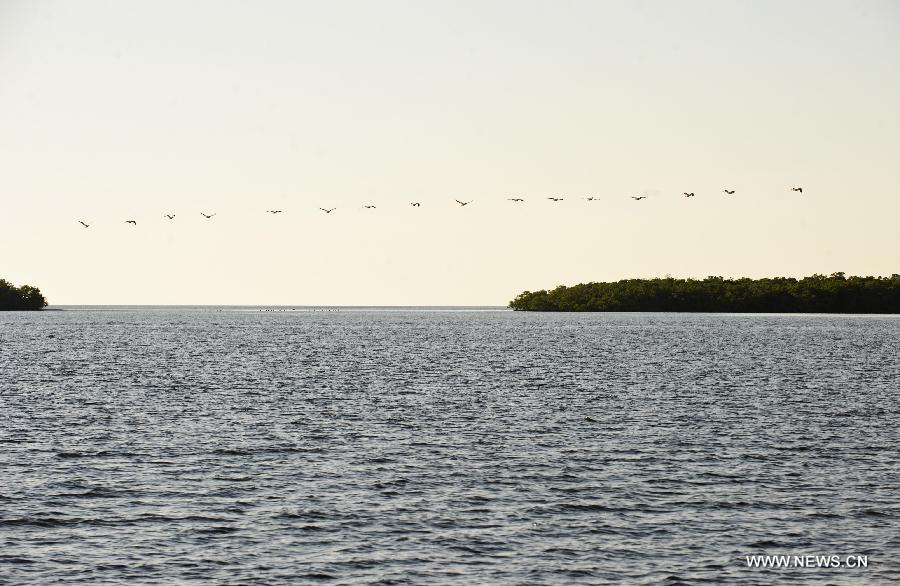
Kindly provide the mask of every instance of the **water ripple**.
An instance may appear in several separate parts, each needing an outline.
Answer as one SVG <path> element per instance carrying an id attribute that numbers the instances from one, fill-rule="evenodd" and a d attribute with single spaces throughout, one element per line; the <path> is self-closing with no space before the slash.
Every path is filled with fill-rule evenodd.
<path id="1" fill-rule="evenodd" d="M 887 317 L 591 314 L 526 314 L 507 312 L 264 312 L 184 310 L 96 311 L 0 315 L 0 583 L 137 583 L 510 584 L 890 583 L 900 581 L 896 531 L 900 516 L 900 319 Z M 768 570 L 747 568 L 744 556 L 756 554 L 869 555 L 869 568 Z"/>

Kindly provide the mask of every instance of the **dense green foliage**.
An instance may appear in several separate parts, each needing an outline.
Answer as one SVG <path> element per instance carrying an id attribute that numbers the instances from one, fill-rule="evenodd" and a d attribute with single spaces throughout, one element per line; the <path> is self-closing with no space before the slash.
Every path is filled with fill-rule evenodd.
<path id="1" fill-rule="evenodd" d="M 39 310 L 44 308 L 47 304 L 46 300 L 38 288 L 27 285 L 16 287 L 4 279 L 0 279 L 0 310 Z"/>
<path id="2" fill-rule="evenodd" d="M 646 279 L 632 279 L 610 282 L 580 284 L 570 287 L 560 286 L 550 291 L 524 292 L 508 304 L 512 309 L 530 311 L 627 311 L 819 313 L 900 313 L 900 275 L 895 274 L 890 277 L 847 277 L 842 273 L 835 273 L 830 276 L 815 275 L 798 280 L 793 278 L 729 279 L 713 276 L 702 280 L 666 278 Z"/>

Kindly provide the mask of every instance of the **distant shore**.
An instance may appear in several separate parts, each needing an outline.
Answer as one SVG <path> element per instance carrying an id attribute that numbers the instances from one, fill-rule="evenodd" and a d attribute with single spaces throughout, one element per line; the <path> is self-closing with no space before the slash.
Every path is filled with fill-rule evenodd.
<path id="1" fill-rule="evenodd" d="M 28 285 L 17 287 L 3 279 L 0 279 L 0 311 L 17 311 L 40 310 L 47 306 L 47 301 L 38 288 Z"/>
<path id="2" fill-rule="evenodd" d="M 704 312 L 753 313 L 867 313 L 890 314 L 900 313 L 900 274 L 884 277 L 847 277 L 841 272 L 828 276 L 815 274 L 804 278 L 725 279 L 721 277 L 708 277 L 702 280 L 666 278 L 621 280 L 616 282 L 592 282 L 546 290 L 522 292 L 508 306 L 517 311 L 574 312 Z"/>

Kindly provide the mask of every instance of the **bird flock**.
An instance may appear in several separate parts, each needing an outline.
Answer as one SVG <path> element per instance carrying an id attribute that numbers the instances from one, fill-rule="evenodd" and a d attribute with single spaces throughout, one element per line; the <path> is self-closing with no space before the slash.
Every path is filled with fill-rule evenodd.
<path id="1" fill-rule="evenodd" d="M 526 199 L 522 197 L 510 197 L 505 200 L 518 204 L 526 202 Z M 550 196 L 545 199 L 557 203 L 567 200 L 566 198 L 559 196 Z M 463 201 L 456 199 L 455 201 L 459 206 L 464 207 L 472 203 L 475 200 Z M 199 212 L 206 220 L 210 220 L 216 216 L 216 213 L 211 213 Z M 336 207 L 329 208 L 319 207 L 318 209 L 327 214 L 337 211 Z M 270 214 L 275 215 L 284 213 L 284 210 L 278 209 L 264 210 Z M 594 202 L 601 201 L 599 197 L 589 196 L 584 198 L 587 202 Z M 175 220 L 176 216 L 174 213 L 167 213 L 162 216 L 170 221 Z M 727 195 L 734 195 L 737 190 L 725 188 L 721 192 Z M 803 187 L 791 187 L 790 191 L 798 193 L 802 195 L 803 191 Z M 691 198 L 695 197 L 695 192 L 682 192 L 684 198 Z M 639 201 L 647 199 L 647 196 L 642 195 L 640 196 L 631 196 L 632 200 Z M 90 224 L 82 220 L 77 220 L 86 230 L 94 224 Z M 126 219 L 125 223 L 137 227 L 137 220 L 133 219 Z M 365 209 L 377 209 L 377 206 L 372 204 L 366 204 L 362 206 Z M 411 207 L 421 207 L 421 202 L 408 202 Z"/>

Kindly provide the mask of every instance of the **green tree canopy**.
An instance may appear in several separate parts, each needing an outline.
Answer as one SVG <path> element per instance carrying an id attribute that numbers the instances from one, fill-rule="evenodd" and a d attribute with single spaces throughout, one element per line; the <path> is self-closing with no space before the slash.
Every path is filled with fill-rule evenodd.
<path id="1" fill-rule="evenodd" d="M 16 287 L 4 279 L 0 279 L 0 310 L 39 310 L 44 308 L 48 303 L 38 288 L 27 285 Z"/>
<path id="2" fill-rule="evenodd" d="M 900 275 L 895 274 L 890 277 L 846 277 L 842 271 L 829 276 L 817 274 L 804 278 L 725 279 L 719 276 L 711 276 L 701 280 L 667 278 L 621 280 L 616 282 L 594 282 L 567 287 L 563 285 L 549 291 L 523 292 L 508 304 L 512 309 L 527 311 L 620 311 L 814 313 L 900 313 Z"/>

